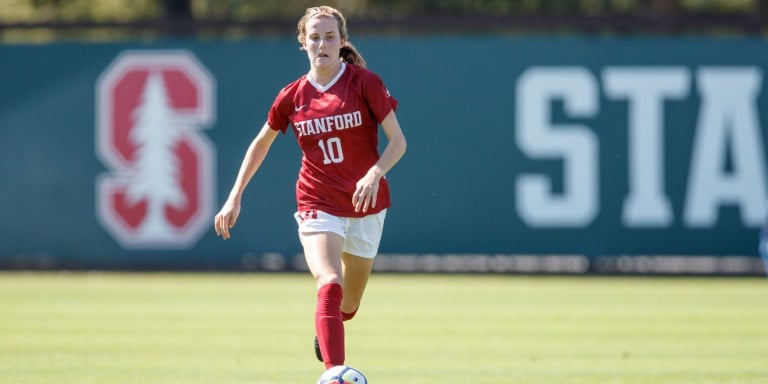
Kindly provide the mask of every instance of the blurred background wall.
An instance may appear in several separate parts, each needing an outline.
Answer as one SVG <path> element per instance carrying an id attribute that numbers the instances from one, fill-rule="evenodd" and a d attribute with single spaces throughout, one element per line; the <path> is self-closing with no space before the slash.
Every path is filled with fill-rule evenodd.
<path id="1" fill-rule="evenodd" d="M 766 97 L 764 75 L 768 66 L 766 7 L 759 1 L 348 1 L 327 2 L 347 14 L 351 38 L 400 103 L 398 115 L 409 142 L 409 152 L 388 176 L 394 196 L 376 269 L 383 271 L 558 273 L 761 274 L 764 266 L 757 253 L 759 230 L 765 217 L 766 185 L 765 153 Z M 292 134 L 280 137 L 248 189 L 232 241 L 216 239 L 211 222 L 230 189 L 246 147 L 261 126 L 277 91 L 309 69 L 295 39 L 295 24 L 311 1 L 112 1 L 0 0 L 0 267 L 7 269 L 229 270 L 285 271 L 305 269 L 291 214 L 295 207 L 293 191 L 300 155 Z"/>

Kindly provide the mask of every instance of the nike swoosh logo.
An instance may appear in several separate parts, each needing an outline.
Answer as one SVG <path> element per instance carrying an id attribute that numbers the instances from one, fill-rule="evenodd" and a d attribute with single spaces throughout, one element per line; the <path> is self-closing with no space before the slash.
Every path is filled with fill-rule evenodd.
<path id="1" fill-rule="evenodd" d="M 304 108 L 307 105 L 305 104 L 294 108 L 295 110 L 295 112 L 297 112 Z"/>

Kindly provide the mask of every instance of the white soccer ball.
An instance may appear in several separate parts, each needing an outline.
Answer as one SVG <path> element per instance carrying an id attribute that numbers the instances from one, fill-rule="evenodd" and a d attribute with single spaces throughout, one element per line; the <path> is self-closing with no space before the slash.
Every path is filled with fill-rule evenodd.
<path id="1" fill-rule="evenodd" d="M 335 366 L 327 370 L 322 374 L 316 384 L 367 384 L 367 379 L 360 371 L 352 367 L 344 365 L 339 366 Z"/>

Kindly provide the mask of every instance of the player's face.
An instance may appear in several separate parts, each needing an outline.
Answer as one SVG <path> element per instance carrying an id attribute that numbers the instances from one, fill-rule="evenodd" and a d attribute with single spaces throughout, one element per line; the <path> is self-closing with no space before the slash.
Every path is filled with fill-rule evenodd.
<path id="1" fill-rule="evenodd" d="M 304 47 L 307 52 L 310 63 L 313 67 L 320 69 L 331 68 L 336 65 L 339 65 L 339 52 L 344 42 L 341 38 L 337 21 L 332 17 L 322 16 L 310 19 L 305 23 L 306 37 L 304 43 Z"/>

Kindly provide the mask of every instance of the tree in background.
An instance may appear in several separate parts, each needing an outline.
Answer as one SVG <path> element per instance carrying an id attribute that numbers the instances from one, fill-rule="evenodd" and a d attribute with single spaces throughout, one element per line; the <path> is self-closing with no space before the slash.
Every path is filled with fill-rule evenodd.
<path id="1" fill-rule="evenodd" d="M 300 0 L 108 0 L 0 0 L 0 22 L 20 21 L 83 20 L 99 21 L 110 20 L 138 20 L 163 18 L 177 20 L 202 19 L 209 18 L 235 20 L 276 17 L 295 18 L 302 14 L 306 7 L 317 5 L 316 1 Z M 537 12 L 568 12 L 590 14 L 611 11 L 637 11 L 669 14 L 683 10 L 694 11 L 724 11 L 757 12 L 765 8 L 761 0 L 489 0 L 482 1 L 468 0 L 329 0 L 323 3 L 342 9 L 349 15 L 374 17 L 379 16 L 407 16 L 440 13 L 462 15 L 494 14 L 498 15 Z"/>
<path id="2" fill-rule="evenodd" d="M 339 8 L 348 16 L 358 32 L 368 31 L 401 33 L 444 32 L 455 33 L 478 32 L 544 32 L 630 33 L 635 32 L 666 33 L 694 32 L 763 34 L 768 32 L 768 7 L 763 0 L 448 0 L 325 0 L 326 4 Z M 0 41 L 46 41 L 70 38 L 78 40 L 97 40 L 149 38 L 175 36 L 236 37 L 270 34 L 284 35 L 293 33 L 297 19 L 308 6 L 315 6 L 319 2 L 311 0 L 0 0 Z"/>
<path id="3" fill-rule="evenodd" d="M 167 204 L 181 209 L 187 202 L 181 186 L 179 163 L 174 153 L 175 147 L 183 133 L 183 129 L 175 117 L 169 101 L 161 72 L 153 72 L 148 77 L 139 105 L 133 112 L 135 124 L 130 134 L 131 141 L 137 146 L 135 166 L 131 171 L 131 180 L 127 192 L 128 199 L 133 205 L 145 200 L 147 207 L 147 213 L 139 229 L 146 236 L 156 236 L 159 241 L 166 240 L 174 234 L 166 218 L 165 211 Z"/>

